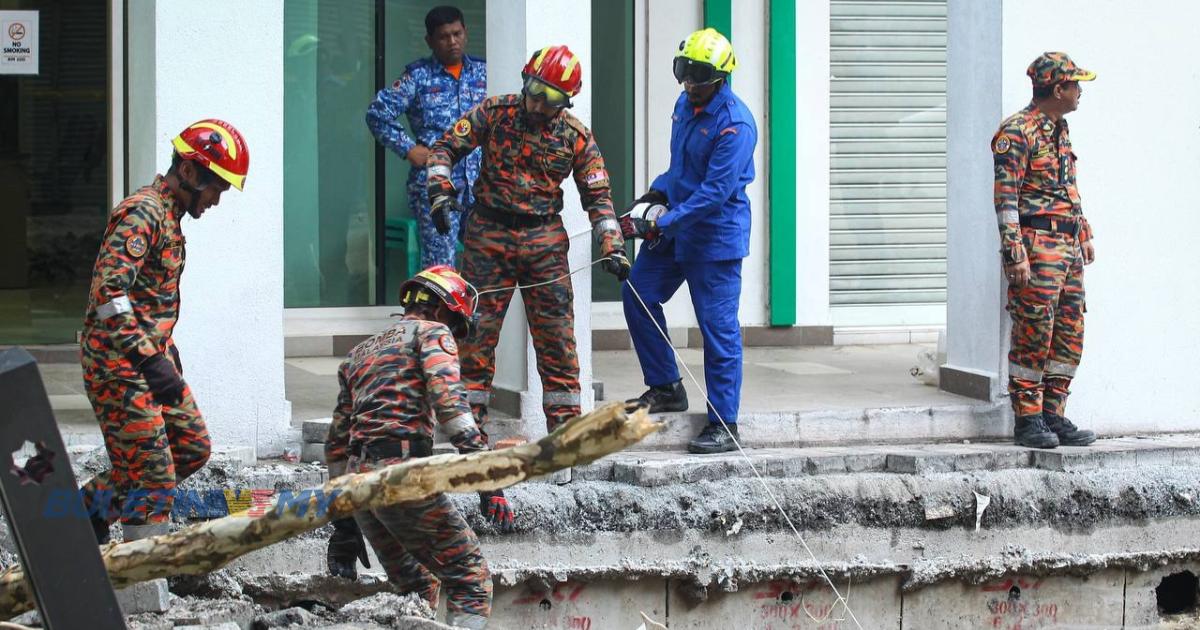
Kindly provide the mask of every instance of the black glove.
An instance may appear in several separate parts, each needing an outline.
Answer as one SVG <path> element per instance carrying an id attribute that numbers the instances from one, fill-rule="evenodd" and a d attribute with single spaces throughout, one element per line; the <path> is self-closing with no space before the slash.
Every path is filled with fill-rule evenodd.
<path id="1" fill-rule="evenodd" d="M 480 492 L 480 511 L 486 520 L 503 532 L 511 532 L 514 528 L 514 511 L 501 490 L 490 492 Z"/>
<path id="2" fill-rule="evenodd" d="M 450 233 L 451 229 L 451 223 L 450 212 L 461 212 L 462 209 L 458 201 L 455 197 L 443 194 L 431 198 L 431 215 L 435 228 L 439 234 L 446 235 Z"/>
<path id="3" fill-rule="evenodd" d="M 155 399 L 160 405 L 173 406 L 180 404 L 183 398 L 186 385 L 170 359 L 158 352 L 141 362 L 138 368 Z"/>
<path id="4" fill-rule="evenodd" d="M 617 250 L 610 253 L 601 263 L 605 271 L 616 276 L 619 282 L 624 282 L 628 279 L 631 269 L 631 264 L 623 251 Z"/>
<path id="5" fill-rule="evenodd" d="M 183 374 L 183 370 L 179 352 L 176 346 L 172 343 L 169 347 L 169 351 L 173 362 L 179 375 L 182 376 Z"/>
<path id="6" fill-rule="evenodd" d="M 370 568 L 366 544 L 357 523 L 353 517 L 348 517 L 333 521 L 334 531 L 329 540 L 327 550 L 327 563 L 329 575 L 357 580 L 356 560 L 361 561 L 366 568 Z"/>
<path id="7" fill-rule="evenodd" d="M 634 238 L 640 238 L 648 242 L 656 240 L 661 233 L 655 221 L 629 216 L 625 216 L 620 219 L 620 224 L 623 237 L 627 239 Z"/>
<path id="8" fill-rule="evenodd" d="M 666 193 L 655 189 L 650 189 L 640 197 L 634 200 L 630 207 L 639 203 L 648 203 L 652 205 L 657 204 L 666 206 L 669 202 Z"/>

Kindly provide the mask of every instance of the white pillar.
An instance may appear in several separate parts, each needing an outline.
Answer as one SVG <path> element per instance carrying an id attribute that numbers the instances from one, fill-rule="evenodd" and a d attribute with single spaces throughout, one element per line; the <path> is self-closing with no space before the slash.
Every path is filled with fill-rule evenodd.
<path id="1" fill-rule="evenodd" d="M 947 294 L 947 363 L 941 369 L 941 389 L 989 401 L 1001 394 L 1008 321 L 1003 302 L 1004 291 L 999 265 L 999 240 L 992 195 L 993 174 L 989 143 L 1002 117 L 1002 0 L 950 0 L 948 5 L 947 104 Z"/>
<path id="2" fill-rule="evenodd" d="M 810 327 L 832 326 L 829 297 L 830 239 L 830 0 L 796 2 L 797 98 L 801 100 L 796 123 L 796 195 L 797 285 L 796 290 L 797 312 L 796 325 Z M 760 132 L 760 142 L 769 132 L 764 127 Z"/>
<path id="3" fill-rule="evenodd" d="M 133 188 L 149 183 L 154 171 L 165 173 L 170 163 L 172 137 L 193 121 L 211 117 L 229 121 L 245 135 L 252 160 L 244 192 L 225 192 L 219 206 L 208 211 L 201 222 L 187 218 L 182 225 L 187 241 L 187 265 L 183 275 L 181 319 L 175 333 L 185 371 L 216 446 L 252 446 L 260 456 L 280 453 L 290 421 L 284 390 L 283 351 L 283 186 L 283 0 L 268 0 L 246 3 L 235 0 L 212 0 L 206 4 L 133 0 L 130 4 L 129 107 L 130 181 Z M 148 30 L 132 28 L 140 23 Z"/>
<path id="4" fill-rule="evenodd" d="M 549 45 L 565 44 L 582 60 L 583 88 L 570 112 L 586 124 L 591 123 L 591 90 L 596 89 L 590 82 L 591 24 L 589 3 L 570 3 L 551 0 L 491 0 L 487 7 L 487 30 L 488 92 L 493 95 L 515 93 L 521 89 L 520 72 L 533 51 Z M 519 409 L 527 437 L 536 438 L 545 433 L 545 418 L 542 409 L 542 390 L 521 299 L 517 292 L 506 317 L 497 351 L 494 391 L 502 400 L 519 393 Z M 572 276 L 574 295 L 575 335 L 580 367 L 580 383 L 584 410 L 590 410 L 594 405 L 591 351 L 591 267 Z M 563 184 L 564 196 L 563 221 L 568 234 L 572 235 L 569 262 L 571 269 L 586 267 L 591 261 L 591 241 L 590 220 L 582 210 L 577 190 L 572 179 L 568 178 Z"/>

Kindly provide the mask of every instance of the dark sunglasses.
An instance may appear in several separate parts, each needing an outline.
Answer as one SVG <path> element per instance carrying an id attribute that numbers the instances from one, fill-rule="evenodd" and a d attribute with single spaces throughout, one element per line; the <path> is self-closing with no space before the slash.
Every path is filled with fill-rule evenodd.
<path id="1" fill-rule="evenodd" d="M 676 57 L 673 62 L 673 74 L 679 84 L 685 82 L 697 85 L 714 83 L 725 75 L 719 72 L 710 64 L 696 61 L 683 57 Z"/>
<path id="2" fill-rule="evenodd" d="M 558 108 L 571 107 L 570 98 L 563 92 L 531 76 L 526 78 L 524 86 L 524 92 L 529 96 L 537 100 L 543 101 L 550 107 Z"/>

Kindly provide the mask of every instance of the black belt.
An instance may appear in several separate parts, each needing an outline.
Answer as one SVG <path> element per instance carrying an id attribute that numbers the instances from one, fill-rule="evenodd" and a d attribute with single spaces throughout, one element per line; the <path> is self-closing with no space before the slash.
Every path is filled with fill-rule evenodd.
<path id="1" fill-rule="evenodd" d="M 1039 216 L 1032 217 L 1020 217 L 1019 222 L 1020 226 L 1040 230 L 1075 236 L 1077 236 L 1079 231 L 1079 224 L 1076 220 L 1068 219 L 1060 219 L 1051 217 Z"/>
<path id="2" fill-rule="evenodd" d="M 431 437 L 419 435 L 413 435 L 407 438 L 383 440 L 366 444 L 356 443 L 351 444 L 349 450 L 351 454 L 357 457 L 361 456 L 366 459 L 377 460 L 393 458 L 417 458 L 431 456 L 433 451 L 433 441 Z"/>
<path id="3" fill-rule="evenodd" d="M 551 223 L 557 215 L 518 214 L 500 211 L 484 207 L 476 207 L 472 209 L 472 213 L 491 222 L 500 224 L 510 228 L 527 228 L 540 227 Z"/>

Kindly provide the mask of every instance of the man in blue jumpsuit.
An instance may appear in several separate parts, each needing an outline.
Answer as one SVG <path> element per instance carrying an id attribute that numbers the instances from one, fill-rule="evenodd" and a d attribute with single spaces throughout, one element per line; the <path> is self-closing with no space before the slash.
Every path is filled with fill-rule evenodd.
<path id="1" fill-rule="evenodd" d="M 686 280 L 704 342 L 705 383 L 709 398 L 708 425 L 687 447 L 692 453 L 716 453 L 734 450 L 742 375 L 742 348 L 738 311 L 740 298 L 742 259 L 749 254 L 751 211 L 745 188 L 755 177 L 753 157 L 758 132 L 750 110 L 731 90 L 726 79 L 736 65 L 731 43 L 712 28 L 692 33 L 682 44 L 674 62 L 674 76 L 684 87 L 672 113 L 671 156 L 669 170 L 653 180 L 649 191 L 636 201 L 667 205 L 667 212 L 656 218 L 636 218 L 628 214 L 621 222 L 625 236 L 646 239 L 622 293 L 626 319 L 649 391 L 634 401 L 648 405 L 651 412 L 687 410 L 688 403 L 670 343 L 659 331 L 667 329 L 662 307 Z"/>
<path id="2" fill-rule="evenodd" d="M 366 123 L 378 141 L 412 164 L 407 184 L 410 211 L 416 216 L 420 234 L 421 268 L 441 264 L 454 266 L 455 242 L 459 229 L 459 213 L 450 213 L 451 229 L 447 235 L 438 234 L 431 218 L 426 182 L 426 160 L 431 146 L 466 112 L 486 97 L 486 65 L 484 60 L 465 54 L 467 33 L 462 12 L 455 7 L 441 6 L 431 10 L 425 17 L 426 41 L 433 54 L 408 65 L 402 77 L 378 93 L 366 112 Z M 480 153 L 476 151 L 454 167 L 451 178 L 456 190 L 460 191 L 462 207 L 470 207 L 472 186 L 479 173 Z M 400 125 L 401 115 L 407 116 L 412 135 Z"/>

